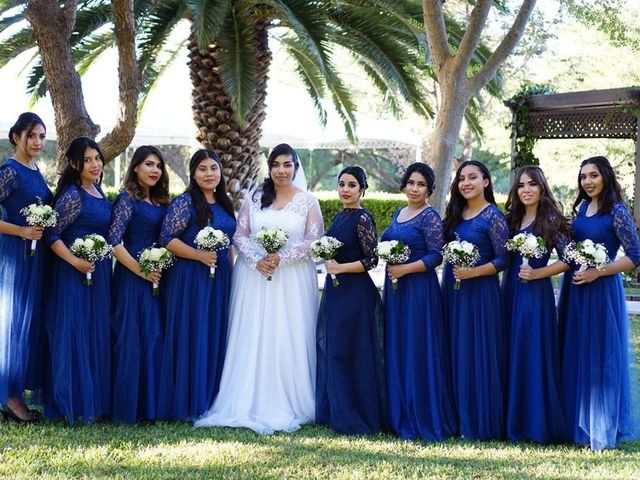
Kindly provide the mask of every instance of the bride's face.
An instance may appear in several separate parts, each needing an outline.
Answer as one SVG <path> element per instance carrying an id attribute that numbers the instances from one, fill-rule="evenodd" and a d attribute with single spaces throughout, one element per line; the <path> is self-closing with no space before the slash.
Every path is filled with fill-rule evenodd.
<path id="1" fill-rule="evenodd" d="M 286 187 L 292 184 L 295 173 L 295 165 L 292 156 L 288 154 L 283 154 L 276 157 L 271 164 L 270 175 L 276 187 Z"/>

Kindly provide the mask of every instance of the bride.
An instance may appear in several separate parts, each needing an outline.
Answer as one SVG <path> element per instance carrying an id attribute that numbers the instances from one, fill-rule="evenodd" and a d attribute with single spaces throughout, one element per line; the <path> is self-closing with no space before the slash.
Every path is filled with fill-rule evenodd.
<path id="1" fill-rule="evenodd" d="M 313 422 L 315 414 L 315 325 L 318 289 L 315 268 L 308 255 L 310 243 L 323 234 L 323 221 L 318 203 L 314 196 L 296 187 L 293 181 L 299 167 L 299 158 L 291 146 L 282 144 L 275 147 L 268 157 L 269 174 L 261 189 L 245 200 L 239 214 L 234 243 L 239 255 L 233 273 L 231 294 L 228 343 L 219 393 L 209 411 L 195 422 L 195 426 L 216 426 L 247 427 L 261 434 L 270 434 L 278 430 L 294 431 L 303 424 Z M 279 227 L 288 233 L 288 242 L 278 253 L 268 254 L 252 238 L 260 229 Z"/>

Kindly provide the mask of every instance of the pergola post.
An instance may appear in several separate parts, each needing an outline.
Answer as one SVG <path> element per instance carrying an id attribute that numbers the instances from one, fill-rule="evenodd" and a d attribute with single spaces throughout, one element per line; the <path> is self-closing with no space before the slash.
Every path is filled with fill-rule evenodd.
<path id="1" fill-rule="evenodd" d="M 638 115 L 636 136 L 635 143 L 635 163 L 634 196 L 634 203 L 633 208 L 634 218 L 636 225 L 636 229 L 640 224 L 640 115 Z"/>

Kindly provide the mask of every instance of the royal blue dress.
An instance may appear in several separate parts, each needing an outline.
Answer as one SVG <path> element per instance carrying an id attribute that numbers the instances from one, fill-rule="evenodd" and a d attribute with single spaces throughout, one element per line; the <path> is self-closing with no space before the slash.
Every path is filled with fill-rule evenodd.
<path id="1" fill-rule="evenodd" d="M 119 422 L 134 423 L 141 419 L 154 420 L 157 416 L 157 403 L 160 374 L 160 364 L 164 323 L 161 315 L 160 298 L 152 295 L 152 283 L 143 279 L 118 262 L 115 266 L 112 291 L 113 373 L 113 419 Z M 127 192 L 121 192 L 114 203 L 108 242 L 114 246 L 122 244 L 136 260 L 143 250 L 159 243 L 160 229 L 167 207 L 133 199 Z"/>
<path id="2" fill-rule="evenodd" d="M 564 412 L 567 419 L 570 440 L 577 443 L 590 445 L 592 451 L 615 447 L 618 441 L 632 439 L 635 435 L 631 412 L 631 384 L 636 386 L 637 378 L 632 382 L 630 377 L 629 328 L 624 291 L 620 274 L 604 276 L 584 285 L 575 285 L 571 282 L 575 268 L 565 274 L 559 312 L 562 331 L 562 371 Z M 572 225 L 574 241 L 589 239 L 606 246 L 609 257 L 612 261 L 622 244 L 626 255 L 636 264 L 640 264 L 640 245 L 632 218 L 624 204 L 617 202 L 609 213 L 586 216 L 587 202 L 583 202 Z"/>
<path id="3" fill-rule="evenodd" d="M 219 388 L 226 348 L 232 264 L 229 249 L 218 250 L 215 277 L 209 278 L 209 268 L 201 262 L 177 257 L 173 266 L 163 275 L 162 297 L 165 313 L 165 337 L 161 363 L 161 374 L 158 405 L 158 418 L 189 421 L 197 419 L 212 405 Z M 176 237 L 189 246 L 195 247 L 194 240 L 201 228 L 195 222 L 196 214 L 189 192 L 174 198 L 161 227 L 160 242 L 164 247 Z M 231 241 L 236 228 L 235 218 L 227 213 L 218 203 L 210 204 L 212 218 L 211 227 L 224 231 Z"/>
<path id="4" fill-rule="evenodd" d="M 43 345 L 32 340 L 41 337 L 42 326 L 41 307 L 42 287 L 48 253 L 48 248 L 45 241 L 38 241 L 35 257 L 30 256 L 31 242 L 16 236 L 0 234 L 0 404 L 6 404 L 8 399 L 14 397 L 21 398 L 25 388 L 33 389 L 42 386 L 37 382 L 30 382 L 27 377 L 38 378 L 42 365 L 38 360 L 42 354 Z M 52 194 L 39 170 L 33 170 L 13 159 L 9 159 L 0 166 L 0 217 L 3 221 L 17 225 L 27 226 L 25 218 L 20 212 L 21 209 L 40 200 L 46 204 L 51 202 Z"/>
<path id="5" fill-rule="evenodd" d="M 398 290 L 393 290 L 390 278 L 386 278 L 384 290 L 385 318 L 385 366 L 390 426 L 401 438 L 408 439 L 420 438 L 427 441 L 436 441 L 444 439 L 457 433 L 457 424 L 451 389 L 451 372 L 448 354 L 447 332 L 443 314 L 441 293 L 435 269 L 442 261 L 443 229 L 441 218 L 432 207 L 428 207 L 404 223 L 398 221 L 399 209 L 394 213 L 392 221 L 381 237 L 382 241 L 399 240 L 407 244 L 411 251 L 410 257 L 406 263 L 422 260 L 427 270 L 402 276 L 398 280 Z"/>
<path id="6" fill-rule="evenodd" d="M 343 243 L 334 259 L 339 263 L 361 262 L 366 271 L 359 273 L 346 273 L 336 275 L 339 285 L 334 288 L 331 276 L 327 275 L 318 315 L 317 336 L 316 423 L 328 425 L 336 431 L 346 434 L 374 434 L 385 427 L 385 417 L 383 347 L 383 310 L 379 293 L 367 271 L 377 265 L 375 254 L 377 235 L 374 219 L 368 211 L 361 209 L 346 209 L 336 215 L 326 235 L 334 237 Z"/>
<path id="7" fill-rule="evenodd" d="M 460 290 L 454 290 L 453 266 L 448 263 L 444 269 L 443 290 L 445 307 L 449 328 L 453 378 L 454 399 L 460 423 L 460 435 L 466 439 L 503 439 L 505 423 L 507 340 L 498 275 L 483 276 L 461 281 Z M 463 219 L 446 238 L 447 242 L 454 240 L 456 235 L 462 240 L 469 241 L 478 247 L 480 255 L 478 266 L 491 262 L 498 271 L 505 269 L 509 261 L 505 246 L 508 236 L 508 226 L 504 216 L 495 205 L 490 204 L 476 216 L 467 220 Z"/>
<path id="8" fill-rule="evenodd" d="M 512 441 L 527 440 L 543 444 L 559 442 L 566 438 L 564 418 L 560 393 L 560 357 L 555 299 L 551 277 L 523 282 L 518 277 L 523 257 L 514 251 L 510 255 L 510 267 L 503 273 L 502 283 L 505 316 L 509 323 L 510 341 L 509 345 L 507 423 L 507 439 Z M 560 259 L 569 240 L 565 235 L 558 235 L 555 246 L 548 246 L 548 251 L 542 258 L 529 258 L 529 265 L 534 269 L 545 267 L 549 261 L 551 252 L 554 248 Z M 516 233 L 534 233 L 531 225 Z"/>
<path id="9" fill-rule="evenodd" d="M 84 286 L 85 275 L 53 253 L 48 283 L 46 327 L 48 334 L 51 358 L 51 385 L 45 399 L 45 415 L 52 418 L 63 416 L 71 423 L 78 421 L 89 422 L 111 414 L 111 345 L 110 314 L 112 263 L 111 258 L 96 262 L 92 286 Z M 106 239 L 111 217 L 111 205 L 99 188 L 102 198 L 95 197 L 79 186 L 71 185 L 58 198 L 54 206 L 59 215 L 57 226 L 47 230 L 46 235 L 49 245 L 61 239 L 69 248 L 74 240 L 89 234 L 99 234 Z"/>

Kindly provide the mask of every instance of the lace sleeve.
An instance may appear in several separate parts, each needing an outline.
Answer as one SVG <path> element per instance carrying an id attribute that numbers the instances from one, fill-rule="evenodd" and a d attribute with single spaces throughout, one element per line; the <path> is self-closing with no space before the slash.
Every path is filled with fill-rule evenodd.
<path id="1" fill-rule="evenodd" d="M 8 165 L 0 168 L 0 203 L 5 201 L 14 190 L 18 188 L 18 183 L 16 170 Z"/>
<path id="2" fill-rule="evenodd" d="M 622 203 L 618 203 L 614 206 L 613 213 L 613 224 L 615 232 L 623 247 L 626 256 L 630 258 L 637 267 L 640 263 L 640 245 L 634 221 L 626 207 Z M 609 252 L 610 256 L 615 256 L 615 252 Z"/>
<path id="3" fill-rule="evenodd" d="M 491 262 L 498 272 L 503 270 L 509 265 L 509 257 L 505 245 L 509 237 L 509 231 L 507 222 L 503 214 L 494 206 L 487 208 L 489 225 L 489 236 L 495 255 L 494 259 Z"/>
<path id="4" fill-rule="evenodd" d="M 82 204 L 81 194 L 76 186 L 70 186 L 56 201 L 54 207 L 58 214 L 56 226 L 46 229 L 46 239 L 49 245 L 51 245 L 61 238 L 62 233 L 77 220 L 81 212 Z"/>
<path id="5" fill-rule="evenodd" d="M 124 234 L 128 226 L 132 216 L 133 210 L 133 202 L 129 195 L 125 192 L 122 192 L 117 198 L 114 205 L 112 213 L 112 218 L 108 234 L 108 243 L 114 246 L 122 244 Z"/>
<path id="6" fill-rule="evenodd" d="M 564 251 L 567 246 L 571 241 L 570 237 L 562 233 L 558 233 L 554 240 L 555 243 L 553 247 L 561 261 L 564 257 Z"/>
<path id="7" fill-rule="evenodd" d="M 264 256 L 263 252 L 259 249 L 258 245 L 254 242 L 251 236 L 250 223 L 250 219 L 253 201 L 247 196 L 238 214 L 236 233 L 233 238 L 234 245 L 239 254 L 243 257 L 249 267 L 255 271 L 257 262 Z"/>
<path id="8" fill-rule="evenodd" d="M 360 214 L 356 232 L 360 247 L 363 253 L 363 256 L 360 260 L 366 270 L 370 270 L 376 267 L 378 263 L 378 258 L 375 254 L 375 250 L 377 245 L 377 231 L 374 218 L 369 212 L 364 211 Z"/>
<path id="9" fill-rule="evenodd" d="M 307 209 L 304 240 L 301 243 L 285 246 L 283 250 L 279 253 L 281 265 L 288 265 L 300 262 L 308 257 L 311 242 L 321 237 L 324 231 L 324 224 L 321 211 L 317 199 L 311 194 L 304 195 L 303 206 Z"/>
<path id="10" fill-rule="evenodd" d="M 172 201 L 162 222 L 159 241 L 162 246 L 166 246 L 171 240 L 180 236 L 187 228 L 191 219 L 191 214 L 190 210 L 191 202 L 191 197 L 187 194 L 182 194 Z"/>
<path id="11" fill-rule="evenodd" d="M 442 263 L 442 250 L 444 242 L 444 230 L 443 223 L 439 215 L 433 208 L 429 208 L 421 220 L 419 227 L 427 246 L 427 252 L 424 256 L 420 258 L 427 270 L 434 268 Z"/>

